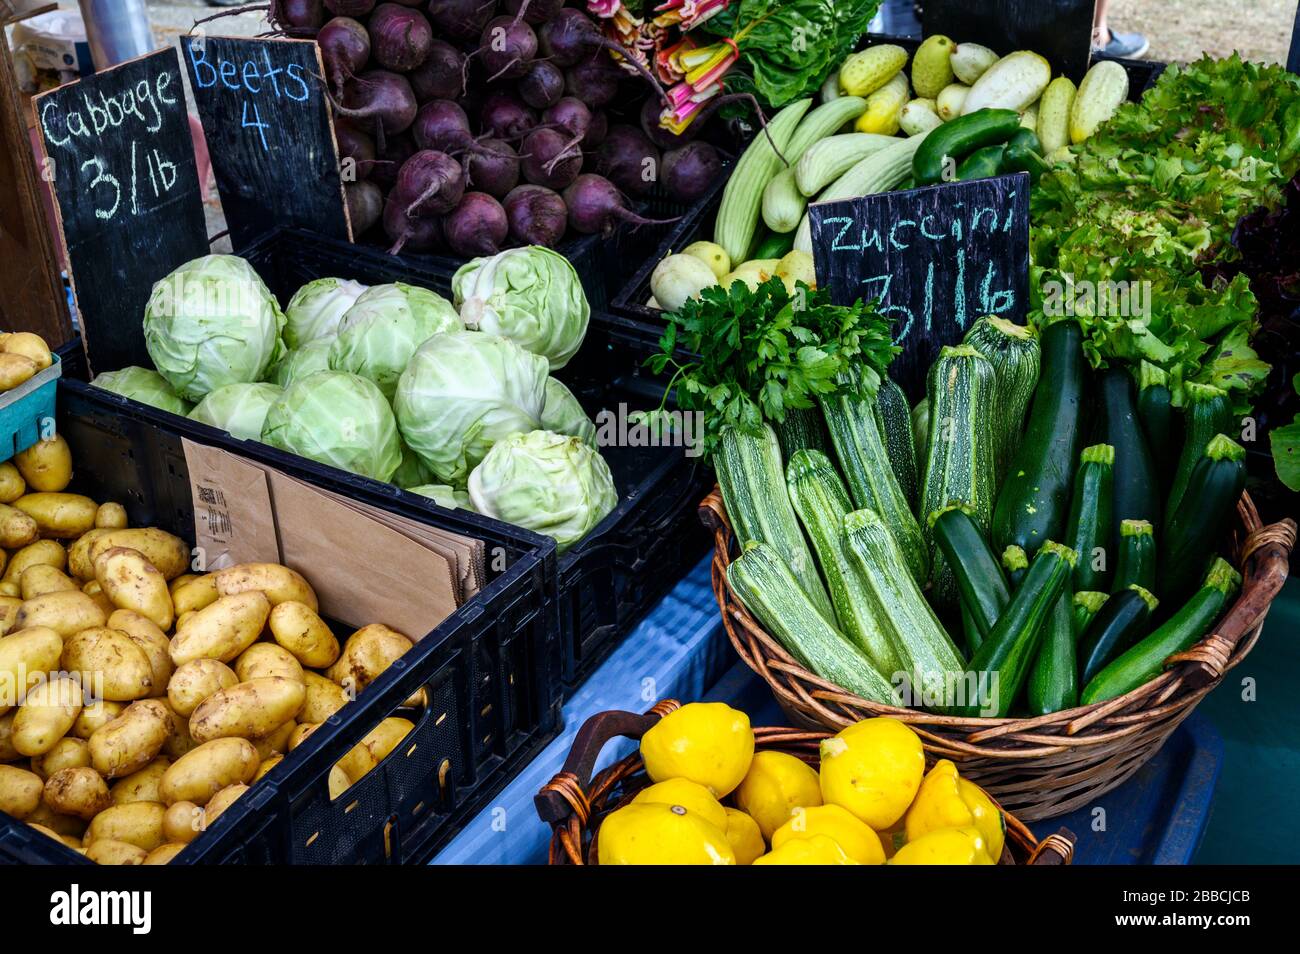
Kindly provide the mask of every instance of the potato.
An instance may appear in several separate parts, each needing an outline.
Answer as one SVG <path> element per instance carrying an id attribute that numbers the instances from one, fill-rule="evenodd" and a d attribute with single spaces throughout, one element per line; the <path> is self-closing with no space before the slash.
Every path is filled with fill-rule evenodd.
<path id="1" fill-rule="evenodd" d="M 251 680 L 219 691 L 206 699 L 194 710 L 189 723 L 191 737 L 201 743 L 228 737 L 256 739 L 267 735 L 295 717 L 305 702 L 306 690 L 302 682 L 280 677 L 266 677 Z"/>
<path id="2" fill-rule="evenodd" d="M 66 552 L 66 561 L 68 573 L 75 578 L 85 581 L 94 580 L 94 567 L 90 557 L 90 549 L 94 541 L 112 531 L 104 528 L 94 528 L 83 534 L 69 545 Z"/>
<path id="3" fill-rule="evenodd" d="M 0 348 L 4 353 L 17 354 L 26 357 L 34 363 L 39 371 L 50 367 L 53 361 L 51 351 L 44 339 L 37 334 L 29 332 L 14 332 L 6 336 Z"/>
<path id="4" fill-rule="evenodd" d="M 38 824 L 55 832 L 61 837 L 76 838 L 79 843 L 88 823 L 75 815 L 58 813 L 43 798 L 41 805 L 24 820 L 30 825 Z"/>
<path id="5" fill-rule="evenodd" d="M 32 758 L 32 770 L 44 781 L 63 768 L 82 767 L 91 765 L 90 753 L 86 741 L 72 736 L 66 736 L 61 739 L 48 752 Z"/>
<path id="6" fill-rule="evenodd" d="M 304 671 L 304 683 L 306 690 L 306 699 L 298 715 L 298 720 L 302 722 L 315 723 L 322 723 L 349 702 L 351 698 L 344 689 L 333 682 L 311 671 Z"/>
<path id="7" fill-rule="evenodd" d="M 10 765 L 0 765 L 0 810 L 20 820 L 25 818 L 35 811 L 42 801 L 45 783 L 36 773 Z"/>
<path id="8" fill-rule="evenodd" d="M 98 700 L 85 706 L 72 727 L 71 734 L 77 738 L 87 740 L 100 728 L 118 718 L 125 710 L 126 706 L 119 702 L 103 700 Z"/>
<path id="9" fill-rule="evenodd" d="M 0 545 L 7 549 L 14 549 L 24 547 L 36 541 L 40 534 L 39 525 L 33 517 L 14 506 L 0 503 Z M 19 501 L 27 498 L 25 494 Z"/>
<path id="10" fill-rule="evenodd" d="M 124 632 L 98 625 L 83 629 L 65 641 L 61 664 L 65 670 L 82 674 L 82 682 L 96 692 L 96 696 L 109 700 L 123 702 L 146 698 L 154 694 L 151 664 L 145 651 Z M 74 595 L 70 594 L 52 594 L 57 596 Z"/>
<path id="11" fill-rule="evenodd" d="M 413 646 L 410 639 L 382 624 L 371 624 L 358 630 L 348 637 L 340 657 L 327 673 L 328 677 L 350 691 L 354 697 L 372 682 L 394 662 Z"/>
<path id="12" fill-rule="evenodd" d="M 128 525 L 128 515 L 123 505 L 115 502 L 103 502 L 97 510 L 95 520 L 95 529 L 125 529 Z"/>
<path id="13" fill-rule="evenodd" d="M 48 752 L 70 729 L 80 712 L 83 704 L 82 688 L 76 680 L 63 674 L 37 685 L 28 691 L 22 705 L 15 716 L 12 740 L 14 748 L 22 755 L 35 756 Z"/>
<path id="14" fill-rule="evenodd" d="M 60 570 L 68 569 L 68 552 L 60 542 L 53 540 L 39 540 L 22 548 L 13 554 L 4 570 L 3 579 L 8 580 L 19 581 L 23 572 L 33 565 L 48 565 Z"/>
<path id="15" fill-rule="evenodd" d="M 171 726 L 168 738 L 164 745 L 163 754 L 174 761 L 196 747 L 197 743 L 190 737 L 188 727 L 188 719 L 176 713 L 165 699 L 160 699 L 171 714 Z"/>
<path id="16" fill-rule="evenodd" d="M 163 821 L 163 833 L 169 842 L 187 844 L 205 829 L 205 809 L 188 801 L 178 801 L 167 807 Z"/>
<path id="17" fill-rule="evenodd" d="M 86 629 L 104 626 L 107 616 L 95 601 L 84 593 L 77 591 L 66 591 L 46 594 L 23 602 L 15 619 L 15 625 L 18 629 L 45 626 L 53 629 L 66 639 Z"/>
<path id="18" fill-rule="evenodd" d="M 200 576 L 189 576 L 182 585 L 178 586 L 173 582 L 171 589 L 175 612 L 178 616 L 184 613 L 193 612 L 204 608 L 214 602 L 219 596 L 214 575 L 207 574 Z"/>
<path id="19" fill-rule="evenodd" d="M 17 628 L 17 619 L 24 601 L 20 598 L 8 597 L 0 597 L 0 636 L 6 635 Z"/>
<path id="20" fill-rule="evenodd" d="M 218 594 L 226 596 L 253 591 L 263 592 L 273 606 L 291 600 L 306 604 L 315 612 L 320 608 L 317 597 L 311 586 L 299 573 L 285 566 L 269 563 L 246 563 L 219 570 L 214 573 Z"/>
<path id="21" fill-rule="evenodd" d="M 109 530 L 96 536 L 89 543 L 88 557 L 92 568 L 99 554 L 110 548 L 119 546 L 137 550 L 169 581 L 189 570 L 191 557 L 189 545 L 179 537 L 157 528 L 128 528 Z"/>
<path id="22" fill-rule="evenodd" d="M 171 656 L 177 667 L 197 658 L 214 658 L 226 663 L 234 660 L 259 637 L 270 613 L 271 605 L 262 593 L 254 591 L 222 597 L 184 621 L 183 625 L 179 626 L 171 643 Z"/>
<path id="23" fill-rule="evenodd" d="M 284 754 L 276 753 L 264 759 L 260 765 L 253 779 L 254 783 L 259 780 L 267 774 L 284 759 Z"/>
<path id="24" fill-rule="evenodd" d="M 56 813 L 75 816 L 84 821 L 89 821 L 113 803 L 104 779 L 91 767 L 64 768 L 53 774 L 45 783 L 43 796 L 45 804 Z"/>
<path id="25" fill-rule="evenodd" d="M 199 658 L 185 663 L 177 667 L 167 685 L 167 697 L 172 709 L 186 720 L 203 701 L 220 690 L 233 687 L 240 682 L 235 672 L 217 659 Z"/>
<path id="26" fill-rule="evenodd" d="M 291 752 L 306 740 L 319 725 L 319 723 L 312 723 L 302 722 L 297 725 L 290 736 L 287 748 Z"/>
<path id="27" fill-rule="evenodd" d="M 11 580 L 0 580 L 0 596 L 16 598 L 21 599 L 21 589 L 18 583 Z M 4 560 L 0 557 L 0 565 L 3 565 Z M 0 554 L 5 553 L 1 549 Z"/>
<path id="28" fill-rule="evenodd" d="M 6 763 L 19 760 L 23 757 L 13 746 L 13 726 L 15 711 L 0 715 L 0 763 Z"/>
<path id="29" fill-rule="evenodd" d="M 275 643 L 259 642 L 247 648 L 235 662 L 235 672 L 241 683 L 253 679 L 274 676 L 290 679 L 302 683 L 304 678 L 302 666 L 290 652 Z"/>
<path id="30" fill-rule="evenodd" d="M 86 845 L 85 856 L 96 864 L 114 866 L 129 866 L 142 865 L 147 857 L 148 853 L 135 845 L 110 839 L 101 839 Z"/>
<path id="31" fill-rule="evenodd" d="M 251 739 L 258 751 L 259 758 L 264 761 L 275 755 L 284 754 L 288 749 L 288 742 L 297 726 L 296 722 L 291 719 L 268 734 L 258 738 Z"/>
<path id="32" fill-rule="evenodd" d="M 26 484 L 17 468 L 11 460 L 0 464 L 0 503 L 9 504 L 23 495 L 26 491 Z"/>
<path id="33" fill-rule="evenodd" d="M 272 610 L 268 622 L 275 641 L 294 656 L 302 665 L 317 668 L 325 668 L 331 665 L 338 659 L 340 652 L 339 642 L 328 626 L 310 606 L 294 599 L 278 603 Z"/>
<path id="34" fill-rule="evenodd" d="M 205 807 L 205 825 L 210 826 L 231 804 L 248 791 L 249 785 L 242 783 L 234 783 L 218 791 L 209 801 Z"/>
<path id="35" fill-rule="evenodd" d="M 160 755 L 144 767 L 119 779 L 109 788 L 114 804 L 123 804 L 136 801 L 161 802 L 159 789 L 162 777 L 172 761 L 165 756 Z"/>
<path id="36" fill-rule="evenodd" d="M 61 492 L 69 485 L 72 475 L 72 461 L 70 449 L 65 439 L 57 434 L 48 440 L 42 440 L 14 456 L 13 462 L 25 481 L 29 492 Z"/>
<path id="37" fill-rule="evenodd" d="M 337 763 L 354 783 L 358 781 L 387 757 L 415 727 L 410 720 L 398 717 L 390 717 L 385 719 L 369 733 Z"/>
<path id="38" fill-rule="evenodd" d="M 165 690 L 174 672 L 174 667 L 170 655 L 170 641 L 166 634 L 151 620 L 140 614 L 128 609 L 117 609 L 109 617 L 107 624 L 109 628 L 123 632 L 144 651 L 149 660 L 151 668 L 152 687 L 155 694 Z"/>
<path id="39" fill-rule="evenodd" d="M 94 500 L 84 495 L 54 492 L 27 493 L 11 505 L 26 514 L 35 521 L 43 538 L 74 539 L 93 528 L 98 505 Z"/>
<path id="40" fill-rule="evenodd" d="M 45 825 L 28 821 L 27 824 L 32 828 L 40 832 L 47 837 L 62 843 L 71 849 L 79 851 L 82 847 L 82 841 L 78 838 L 66 835 L 62 835 Z"/>
<path id="41" fill-rule="evenodd" d="M 236 738 L 219 738 L 201 744 L 175 761 L 164 774 L 160 789 L 164 802 L 169 805 L 182 801 L 190 801 L 203 806 L 221 789 L 237 782 L 247 783 L 252 780 L 260 763 L 256 749 L 248 740 Z"/>
<path id="42" fill-rule="evenodd" d="M 0 714 L 17 705 L 24 694 L 38 683 L 44 680 L 46 674 L 59 668 L 64 641 L 57 632 L 46 627 L 33 627 L 14 632 L 0 638 Z"/>
<path id="43" fill-rule="evenodd" d="M 169 864 L 186 846 L 179 843 L 166 843 L 149 852 L 142 864 L 148 866 Z"/>
<path id="44" fill-rule="evenodd" d="M 328 776 L 328 784 L 329 796 L 331 800 L 338 798 L 341 795 L 350 787 L 352 783 L 344 770 L 336 763 L 331 769 Z"/>
<path id="45" fill-rule="evenodd" d="M 23 600 L 30 600 L 47 593 L 80 590 L 80 586 L 73 580 L 57 568 L 44 564 L 36 564 L 24 571 L 19 582 L 21 596 Z"/>
<path id="46" fill-rule="evenodd" d="M 171 731 L 171 712 L 160 700 L 144 700 L 128 706 L 121 716 L 96 731 L 88 742 L 92 766 L 105 778 L 118 778 L 132 774 L 146 767 L 158 756 Z"/>
<path id="47" fill-rule="evenodd" d="M 0 352 L 0 392 L 7 391 L 19 386 L 34 376 L 40 370 L 35 362 L 23 355 L 5 352 Z"/>
<path id="48" fill-rule="evenodd" d="M 108 807 L 95 816 L 90 822 L 85 838 L 87 845 L 102 839 L 125 842 L 149 851 L 164 843 L 162 827 L 166 806 L 158 802 L 129 802 Z"/>
<path id="49" fill-rule="evenodd" d="M 196 611 L 189 611 L 178 615 L 173 631 L 174 633 L 179 631 L 188 621 L 191 618 L 195 615 Z"/>
<path id="50" fill-rule="evenodd" d="M 121 547 L 113 547 L 101 552 L 94 561 L 96 578 L 112 603 L 119 608 L 133 611 L 145 617 L 164 631 L 172 626 L 174 611 L 167 582 L 160 572 L 147 561 L 139 551 Z"/>
<path id="51" fill-rule="evenodd" d="M 91 598 L 100 608 L 104 613 L 110 615 L 118 609 L 104 592 L 99 582 L 95 580 L 91 580 L 82 587 L 81 591 Z"/>

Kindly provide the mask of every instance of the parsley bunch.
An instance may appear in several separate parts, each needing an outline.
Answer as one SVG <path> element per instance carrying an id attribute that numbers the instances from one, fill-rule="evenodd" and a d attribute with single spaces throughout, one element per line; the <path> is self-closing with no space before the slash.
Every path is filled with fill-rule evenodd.
<path id="1" fill-rule="evenodd" d="M 778 277 L 751 290 L 744 282 L 707 288 L 668 318 L 670 322 L 660 341 L 661 352 L 646 362 L 657 375 L 672 367 L 674 372 L 667 389 L 676 388 L 677 403 L 683 410 L 704 412 L 706 452 L 711 450 L 726 426 L 755 434 L 766 422 L 781 423 L 788 409 L 812 409 L 818 398 L 845 390 L 862 393 L 873 390 L 899 348 L 893 345 L 889 320 L 876 312 L 872 302 L 859 301 L 851 306 L 833 305 L 828 290 L 810 290 L 801 284 L 792 296 Z M 697 357 L 683 361 L 674 353 L 679 346 Z"/>

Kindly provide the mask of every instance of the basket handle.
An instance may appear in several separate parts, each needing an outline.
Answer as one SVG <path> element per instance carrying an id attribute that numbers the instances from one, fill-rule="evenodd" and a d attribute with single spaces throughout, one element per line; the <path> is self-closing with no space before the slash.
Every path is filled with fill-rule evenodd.
<path id="1" fill-rule="evenodd" d="M 1057 832 L 1049 836 L 1039 843 L 1028 863 L 1030 865 L 1053 866 L 1069 865 L 1072 861 L 1076 837 L 1068 828 L 1060 828 Z"/>
<path id="2" fill-rule="evenodd" d="M 563 822 L 576 813 L 584 824 L 591 811 L 585 791 L 590 782 L 596 761 L 607 742 L 619 737 L 638 739 L 665 715 L 681 706 L 676 700 L 664 699 L 644 714 L 617 710 L 600 712 L 587 719 L 576 734 L 572 748 L 561 770 L 534 798 L 536 810 L 543 821 L 553 826 Z"/>
<path id="3" fill-rule="evenodd" d="M 730 526 L 725 507 L 719 487 L 715 485 L 711 491 L 700 503 L 698 507 L 698 515 L 701 522 L 710 532 L 716 534 L 721 531 L 730 531 Z"/>

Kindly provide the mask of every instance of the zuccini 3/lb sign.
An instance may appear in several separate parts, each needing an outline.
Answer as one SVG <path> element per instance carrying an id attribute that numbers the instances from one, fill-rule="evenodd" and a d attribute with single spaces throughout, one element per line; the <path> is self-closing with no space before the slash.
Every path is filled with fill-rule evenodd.
<path id="1" fill-rule="evenodd" d="M 848 304 L 860 298 L 877 299 L 880 312 L 892 318 L 895 341 L 904 349 L 891 367 L 891 374 L 914 401 L 925 395 L 925 375 L 941 347 L 959 341 L 977 317 L 993 314 L 1024 324 L 1028 297 L 1028 204 L 1030 184 L 1028 174 L 1020 173 L 966 182 L 950 182 L 906 191 L 883 193 L 844 201 L 815 204 L 809 208 L 818 288 L 828 288 L 835 303 Z"/>
<path id="2" fill-rule="evenodd" d="M 207 234 L 177 50 L 164 49 L 45 93 L 34 100 L 37 125 L 45 154 L 40 171 L 53 188 L 69 270 L 91 367 L 93 371 L 114 370 L 129 364 L 151 366 L 144 344 L 141 320 L 154 283 L 185 262 L 208 253 Z"/>

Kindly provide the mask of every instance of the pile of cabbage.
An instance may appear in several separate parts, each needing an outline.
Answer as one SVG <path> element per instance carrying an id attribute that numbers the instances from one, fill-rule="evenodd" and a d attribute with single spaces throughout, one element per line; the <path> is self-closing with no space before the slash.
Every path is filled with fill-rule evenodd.
<path id="1" fill-rule="evenodd" d="M 211 255 L 186 263 L 155 285 L 144 315 L 145 342 L 156 370 L 133 367 L 97 375 L 92 384 L 217 428 L 430 497 L 443 506 L 471 509 L 554 537 L 562 551 L 584 537 L 618 502 L 609 468 L 596 448 L 596 428 L 576 398 L 551 372 L 563 368 L 583 344 L 591 311 L 573 266 L 551 249 L 528 246 L 469 262 L 453 276 L 454 303 L 427 289 L 399 283 L 369 286 L 341 278 L 321 278 L 302 286 L 282 309 L 252 267 L 236 255 Z"/>

